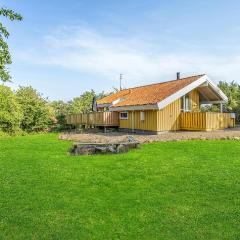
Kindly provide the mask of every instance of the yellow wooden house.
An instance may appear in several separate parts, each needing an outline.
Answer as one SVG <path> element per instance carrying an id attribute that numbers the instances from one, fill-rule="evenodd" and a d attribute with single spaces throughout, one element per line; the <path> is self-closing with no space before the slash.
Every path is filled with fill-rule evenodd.
<path id="1" fill-rule="evenodd" d="M 230 113 L 222 113 L 222 105 L 228 101 L 227 97 L 207 75 L 200 75 L 183 78 L 178 76 L 176 80 L 169 81 L 132 88 L 122 90 L 118 92 L 97 101 L 97 111 L 89 114 L 80 114 L 68 116 L 67 120 L 69 124 L 82 124 L 88 126 L 118 127 L 121 131 L 144 132 L 156 133 L 164 131 L 191 130 L 214 130 L 227 128 L 235 126 L 235 115 Z M 219 113 L 207 112 L 201 112 L 200 109 L 201 104 L 219 104 L 221 110 Z"/>

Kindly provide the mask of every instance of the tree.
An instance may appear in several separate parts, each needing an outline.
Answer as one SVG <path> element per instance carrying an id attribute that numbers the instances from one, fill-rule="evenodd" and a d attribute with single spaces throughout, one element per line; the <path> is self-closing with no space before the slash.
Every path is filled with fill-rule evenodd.
<path id="1" fill-rule="evenodd" d="M 91 91 L 87 91 L 83 93 L 80 97 L 74 98 L 72 102 L 71 103 L 71 113 L 88 113 L 92 111 L 92 105 L 93 99 L 96 95 L 94 91 L 92 89 Z"/>
<path id="2" fill-rule="evenodd" d="M 57 122 L 60 126 L 60 127 L 64 127 L 66 124 L 66 115 L 70 114 L 71 112 L 71 107 L 70 103 L 59 100 L 61 101 L 54 101 L 50 103 L 50 105 L 53 109 L 55 118 L 56 118 Z"/>
<path id="3" fill-rule="evenodd" d="M 220 111 L 220 107 L 217 105 L 210 104 L 206 104 L 206 105 L 201 106 L 201 112 L 219 112 Z"/>
<path id="4" fill-rule="evenodd" d="M 226 109 L 229 111 L 233 111 L 240 107 L 240 87 L 237 83 L 233 81 L 230 83 L 220 81 L 218 85 L 219 87 L 225 94 L 228 98 L 228 102 L 226 106 Z"/>
<path id="5" fill-rule="evenodd" d="M 228 98 L 228 103 L 224 105 L 225 110 L 229 112 L 235 112 L 237 115 L 237 120 L 239 123 L 240 117 L 240 85 L 233 81 L 230 83 L 220 81 L 218 85 L 219 87 L 224 93 Z"/>
<path id="6" fill-rule="evenodd" d="M 6 40 L 9 36 L 10 35 L 7 29 L 3 25 L 0 21 L 0 79 L 4 82 L 10 81 L 11 79 L 10 73 L 9 72 L 6 66 L 12 63 L 11 56 L 9 50 L 8 44 L 7 44 Z M 21 21 L 22 20 L 22 16 L 9 9 L 4 8 L 0 8 L 0 16 L 6 17 L 7 18 L 12 21 L 17 20 L 17 21 Z"/>
<path id="7" fill-rule="evenodd" d="M 20 129 L 20 126 L 23 115 L 21 107 L 18 103 L 16 97 L 13 92 L 10 88 L 2 85 L 0 85 L 0 131 L 7 132 L 5 133 L 13 134 L 17 133 Z"/>
<path id="8" fill-rule="evenodd" d="M 24 131 L 31 132 L 36 131 L 34 132 L 46 130 L 51 124 L 53 122 L 51 121 L 52 117 L 51 110 L 46 100 L 43 98 L 41 94 L 31 87 L 20 87 L 16 92 L 17 101 L 21 106 L 23 113 L 23 118 L 21 123 L 21 127 Z"/>

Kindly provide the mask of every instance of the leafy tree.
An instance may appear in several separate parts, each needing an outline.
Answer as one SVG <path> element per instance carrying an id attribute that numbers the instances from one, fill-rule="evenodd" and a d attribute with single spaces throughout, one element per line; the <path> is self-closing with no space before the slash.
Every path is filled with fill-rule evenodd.
<path id="1" fill-rule="evenodd" d="M 11 77 L 7 68 L 7 64 L 8 65 L 12 63 L 11 56 L 9 50 L 8 44 L 7 44 L 6 40 L 9 36 L 10 35 L 7 29 L 3 25 L 0 21 L 0 79 L 4 82 L 10 81 L 11 79 Z M 4 8 L 0 8 L 0 16 L 6 17 L 7 18 L 12 21 L 17 20 L 17 21 L 21 21 L 22 20 L 22 16 L 9 9 Z"/>
<path id="2" fill-rule="evenodd" d="M 67 110 L 67 114 L 71 113 L 75 114 L 76 113 L 88 113 L 92 111 L 92 105 L 94 97 L 97 100 L 110 95 L 112 94 L 112 92 L 108 93 L 102 92 L 98 94 L 96 94 L 92 89 L 91 91 L 87 91 L 85 92 L 79 97 L 74 98 L 73 100 L 67 103 L 68 107 Z"/>
<path id="3" fill-rule="evenodd" d="M 201 106 L 201 111 L 204 112 L 219 112 L 220 111 L 220 107 L 217 105 L 206 104 L 206 105 Z"/>
<path id="4" fill-rule="evenodd" d="M 50 105 L 53 109 L 55 118 L 56 118 L 58 124 L 62 127 L 66 125 L 66 115 L 70 113 L 71 113 L 71 107 L 70 103 L 59 100 L 61 101 L 54 101 L 50 103 Z"/>
<path id="5" fill-rule="evenodd" d="M 16 97 L 13 92 L 10 88 L 2 85 L 0 85 L 0 131 L 2 131 L 8 133 L 13 134 L 17 133 L 20 129 L 21 119 L 22 121 L 23 116 L 21 107 L 18 103 Z"/>
<path id="6" fill-rule="evenodd" d="M 240 86 L 235 82 L 233 81 L 230 83 L 220 81 L 218 86 L 225 94 L 228 98 L 228 102 L 226 106 L 226 108 L 228 111 L 232 111 L 237 110 L 240 106 Z"/>
<path id="7" fill-rule="evenodd" d="M 21 128 L 25 131 L 30 132 L 37 131 L 41 131 L 45 130 L 51 125 L 52 121 L 51 122 L 52 117 L 51 110 L 47 102 L 42 96 L 41 94 L 31 87 L 21 87 L 16 91 L 16 95 L 18 103 L 20 104 L 23 111 L 23 118 L 21 124 Z"/>
<path id="8" fill-rule="evenodd" d="M 224 105 L 225 111 L 230 112 L 235 112 L 237 115 L 237 120 L 239 123 L 240 117 L 240 85 L 233 81 L 230 83 L 220 81 L 218 85 L 219 87 L 225 94 L 228 98 L 228 103 Z"/>
<path id="9" fill-rule="evenodd" d="M 83 93 L 80 97 L 74 98 L 72 102 L 71 103 L 71 113 L 88 113 L 92 111 L 92 103 L 93 99 L 96 95 L 94 91 L 92 89 L 91 91 L 87 91 Z"/>

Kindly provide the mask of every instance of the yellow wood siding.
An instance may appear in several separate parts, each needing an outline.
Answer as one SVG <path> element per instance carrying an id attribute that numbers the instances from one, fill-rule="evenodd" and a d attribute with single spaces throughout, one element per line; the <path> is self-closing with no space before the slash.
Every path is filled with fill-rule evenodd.
<path id="1" fill-rule="evenodd" d="M 207 126 L 206 119 L 206 114 L 201 112 L 198 113 L 198 112 L 193 113 L 189 112 L 184 113 L 182 112 L 180 116 L 180 128 L 183 130 L 206 130 Z"/>
<path id="2" fill-rule="evenodd" d="M 180 127 L 180 123 L 179 118 L 181 111 L 181 103 L 180 99 L 177 100 L 167 106 L 162 110 L 157 111 L 157 131 L 163 131 L 178 130 Z"/>
<path id="3" fill-rule="evenodd" d="M 131 111 L 127 111 L 128 113 L 128 119 L 119 119 L 119 128 L 126 129 L 131 129 L 132 127 L 132 120 L 131 122 L 132 116 L 131 117 L 132 113 Z"/>
<path id="4" fill-rule="evenodd" d="M 131 129 L 133 128 L 137 130 L 154 131 L 161 131 L 178 130 L 180 127 L 179 117 L 180 115 L 180 99 L 179 99 L 165 107 L 163 110 L 149 110 L 143 111 L 145 114 L 145 119 L 144 121 L 140 121 L 140 112 L 142 111 L 134 111 L 134 120 L 133 122 L 132 119 L 132 111 L 128 111 L 128 119 L 124 120 L 120 119 L 120 128 L 127 129 Z M 133 127 L 133 123 L 134 121 L 134 126 Z"/>
<path id="5" fill-rule="evenodd" d="M 191 108 L 192 112 L 199 112 L 200 110 L 200 106 L 199 95 L 199 91 L 196 89 L 194 89 L 194 90 L 190 92 L 190 97 L 191 101 L 190 99 L 191 103 Z"/>
<path id="6" fill-rule="evenodd" d="M 234 127 L 235 125 L 235 119 L 231 118 L 231 114 L 229 113 L 223 113 L 203 112 L 188 112 L 186 113 L 181 113 L 180 122 L 181 127 L 179 127 L 183 130 L 203 130 L 208 131 L 213 130 L 224 129 L 230 127 Z"/>
<path id="7" fill-rule="evenodd" d="M 157 110 L 145 110 L 147 111 L 143 111 L 145 116 L 145 117 L 144 121 L 141 121 L 140 118 L 140 112 L 142 111 L 128 111 L 128 119 L 120 119 L 120 128 L 127 129 L 131 129 L 133 128 L 137 130 L 156 131 L 157 131 Z M 132 121 L 132 117 L 134 117 L 134 121 Z"/>
<path id="8" fill-rule="evenodd" d="M 178 99 L 161 110 L 148 110 L 144 111 L 145 115 L 145 119 L 144 121 L 140 121 L 140 112 L 142 111 L 134 111 L 134 125 L 133 127 L 132 118 L 132 111 L 128 111 L 128 119 L 124 120 L 120 120 L 120 128 L 128 129 L 132 129 L 133 128 L 137 130 L 156 131 L 167 131 L 174 130 L 172 131 L 179 130 L 180 128 L 180 123 L 181 105 L 181 101 L 182 100 Z M 197 89 L 196 89 L 189 93 L 190 96 L 192 109 L 193 112 L 199 112 L 200 110 L 199 97 L 199 93 Z"/>

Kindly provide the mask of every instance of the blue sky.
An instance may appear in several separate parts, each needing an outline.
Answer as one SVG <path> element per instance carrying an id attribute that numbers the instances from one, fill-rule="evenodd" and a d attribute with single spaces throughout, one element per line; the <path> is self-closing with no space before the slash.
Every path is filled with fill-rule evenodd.
<path id="1" fill-rule="evenodd" d="M 11 33 L 9 43 L 13 59 L 13 63 L 10 68 L 13 78 L 13 83 L 9 85 L 15 88 L 19 85 L 31 85 L 52 100 L 57 99 L 68 100 L 79 95 L 84 91 L 92 89 L 97 92 L 106 91 L 111 91 L 113 87 L 119 87 L 119 73 L 124 74 L 123 87 L 129 87 L 174 79 L 177 71 L 180 71 L 182 76 L 206 73 L 216 82 L 220 80 L 233 81 L 240 81 L 240 1 L 206 0 L 199 1 L 188 0 L 78 0 L 2 0 L 1 5 L 11 8 L 24 16 L 24 21 L 20 23 L 4 21 Z"/>

